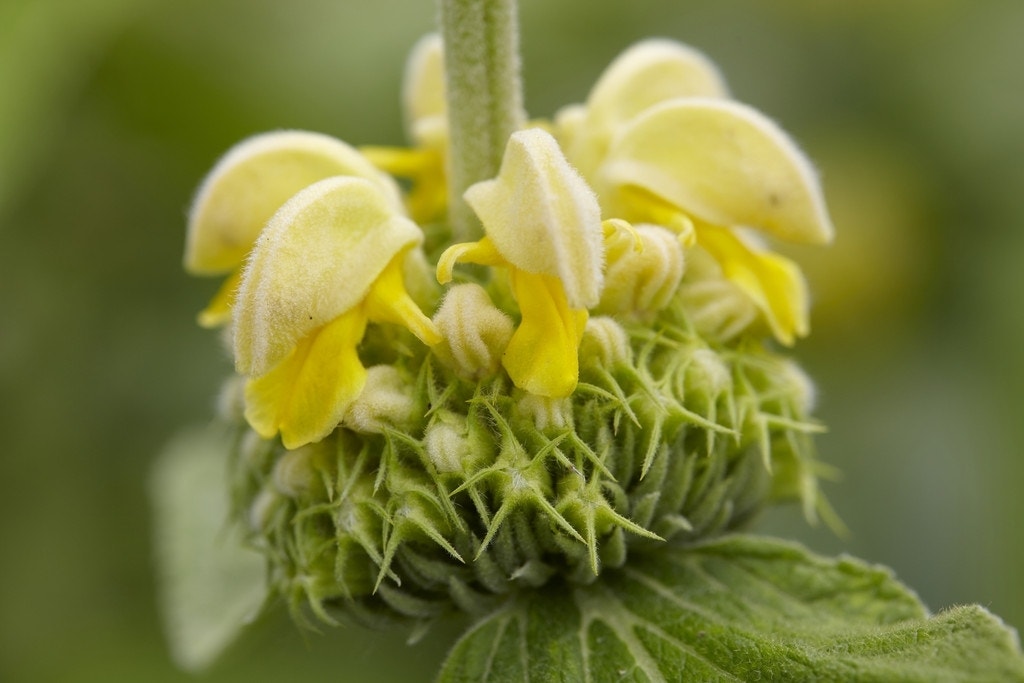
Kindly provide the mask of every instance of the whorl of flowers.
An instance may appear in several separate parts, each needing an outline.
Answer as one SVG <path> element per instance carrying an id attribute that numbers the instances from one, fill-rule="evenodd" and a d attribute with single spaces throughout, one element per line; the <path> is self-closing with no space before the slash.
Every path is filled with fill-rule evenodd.
<path id="1" fill-rule="evenodd" d="M 820 505 L 811 441 L 813 388 L 797 366 L 772 348 L 808 334 L 808 295 L 798 266 L 767 248 L 767 240 L 826 243 L 833 233 L 815 173 L 789 137 L 759 112 L 729 99 L 720 74 L 704 55 L 674 42 L 648 40 L 629 49 L 608 68 L 584 102 L 510 136 L 498 175 L 470 186 L 463 196 L 483 227 L 479 240 L 453 243 L 447 213 L 447 141 L 442 44 L 434 36 L 419 43 L 410 60 L 404 99 L 412 148 L 356 148 L 324 135 L 297 131 L 267 133 L 243 141 L 225 155 L 201 185 L 190 215 L 184 266 L 193 274 L 226 274 L 224 285 L 199 320 L 208 327 L 224 326 L 238 374 L 226 384 L 221 417 L 237 431 L 231 477 L 235 510 L 268 563 L 271 589 L 286 598 L 300 617 L 307 605 L 320 618 L 430 619 L 454 607 L 478 613 L 520 587 L 542 585 L 555 577 L 586 583 L 635 552 L 704 538 L 741 525 L 768 502 L 798 498 L 811 516 Z"/>

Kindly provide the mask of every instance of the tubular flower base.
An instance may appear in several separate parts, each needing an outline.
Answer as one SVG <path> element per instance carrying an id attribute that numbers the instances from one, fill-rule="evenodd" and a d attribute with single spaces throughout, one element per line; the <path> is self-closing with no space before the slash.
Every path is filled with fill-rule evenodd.
<path id="1" fill-rule="evenodd" d="M 190 219 L 186 266 L 196 274 L 226 274 L 230 278 L 202 319 L 207 323 L 228 323 L 237 376 L 228 381 L 221 417 L 235 435 L 230 477 L 235 517 L 246 524 L 248 543 L 266 558 L 270 591 L 285 598 L 298 619 L 427 622 L 454 609 L 481 615 L 521 589 L 559 578 L 584 587 L 637 553 L 698 542 L 742 526 L 767 504 L 797 499 L 810 519 L 829 512 L 817 489 L 812 392 L 804 375 L 773 347 L 807 334 L 807 295 L 797 266 L 752 241 L 741 227 L 784 240 L 826 242 L 832 231 L 811 166 L 784 134 L 757 112 L 727 100 L 724 83 L 708 60 L 689 48 L 664 41 L 641 43 L 615 62 L 582 105 L 564 110 L 555 120 L 511 133 L 495 177 L 479 179 L 461 195 L 483 229 L 482 237 L 453 244 L 444 169 L 450 152 L 441 41 L 433 36 L 418 44 L 406 73 L 405 107 L 413 149 L 350 146 L 325 136 L 300 132 L 272 133 L 241 143 L 218 164 L 200 189 Z"/>

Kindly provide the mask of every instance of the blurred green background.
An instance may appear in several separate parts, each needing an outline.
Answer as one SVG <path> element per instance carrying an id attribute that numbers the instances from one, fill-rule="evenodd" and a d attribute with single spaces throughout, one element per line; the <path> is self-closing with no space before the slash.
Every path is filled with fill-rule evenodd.
<path id="1" fill-rule="evenodd" d="M 434 24 L 432 1 L 220 0 L 0 0 L 0 543 L 0 681 L 187 681 L 167 658 L 155 605 L 146 482 L 153 458 L 177 429 L 208 421 L 219 382 L 230 367 L 214 337 L 192 324 L 216 283 L 189 279 L 180 270 L 185 214 L 195 185 L 223 150 L 247 135 L 278 127 L 324 131 L 358 144 L 402 142 L 398 89 L 406 50 Z M 839 235 L 833 248 L 797 251 L 815 288 L 814 335 L 795 351 L 819 385 L 819 415 L 831 428 L 819 441 L 821 456 L 845 475 L 825 490 L 852 532 L 846 540 L 806 526 L 794 508 L 770 512 L 759 528 L 803 540 L 822 553 L 846 552 L 890 566 L 935 610 L 958 603 L 982 603 L 1016 626 L 1024 626 L 1023 459 L 1024 315 L 1024 4 L 1016 0 L 692 0 L 686 1 L 521 0 L 524 64 L 530 114 L 549 117 L 560 105 L 581 100 L 607 62 L 630 43 L 650 34 L 677 38 L 705 50 L 722 68 L 736 96 L 774 117 L 799 140 L 821 170 Z M 403 634 L 368 634 L 352 629 L 302 635 L 284 620 L 268 624 L 206 676 L 207 680 L 429 681 L 452 634 L 441 631 L 408 649 Z"/>

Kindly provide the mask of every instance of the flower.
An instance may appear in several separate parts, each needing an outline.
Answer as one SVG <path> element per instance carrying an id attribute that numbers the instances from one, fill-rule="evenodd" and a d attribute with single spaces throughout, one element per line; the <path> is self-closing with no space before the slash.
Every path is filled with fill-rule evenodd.
<path id="1" fill-rule="evenodd" d="M 407 252 L 422 241 L 420 228 L 402 215 L 375 183 L 356 177 L 336 177 L 318 181 L 296 194 L 275 213 L 259 237 L 241 280 L 234 316 L 234 346 L 236 369 L 250 377 L 245 390 L 247 422 L 265 439 L 280 433 L 285 447 L 294 448 L 323 438 L 335 428 L 365 385 L 366 373 L 356 351 L 369 321 L 402 324 L 427 345 L 441 341 L 435 326 L 420 310 L 405 290 L 401 269 Z"/>
<path id="2" fill-rule="evenodd" d="M 808 333 L 806 284 L 797 266 L 786 258 L 765 251 L 738 229 L 747 226 L 770 236 L 795 242 L 824 243 L 831 239 L 832 229 L 816 175 L 805 157 L 785 133 L 757 110 L 724 98 L 727 90 L 710 62 L 692 49 L 665 41 L 648 41 L 631 48 L 611 65 L 593 89 L 585 107 L 570 107 L 558 116 L 560 135 L 566 142 L 570 160 L 577 164 L 598 192 L 605 214 L 631 221 L 653 223 L 674 229 L 688 245 L 694 243 L 719 262 L 723 274 L 752 300 L 779 341 L 788 345 Z"/>
<path id="3" fill-rule="evenodd" d="M 185 269 L 194 274 L 228 276 L 208 306 L 199 315 L 199 323 L 205 327 L 216 327 L 227 323 L 231 317 L 231 309 L 241 277 L 241 268 L 261 230 L 274 213 L 294 194 L 318 180 L 333 176 L 350 176 L 362 178 L 374 184 L 388 204 L 400 210 L 401 200 L 397 186 L 392 179 L 378 171 L 365 157 L 344 142 L 323 134 L 300 131 L 278 131 L 253 136 L 237 144 L 222 157 L 200 185 L 189 214 L 184 261 Z"/>
<path id="4" fill-rule="evenodd" d="M 512 292 L 520 308 L 521 320 L 503 355 L 502 364 L 516 386 L 538 396 L 558 398 L 570 395 L 578 382 L 578 347 L 590 308 L 599 303 L 603 279 L 603 234 L 598 201 L 580 175 L 569 165 L 553 137 L 539 128 L 515 132 L 508 142 L 498 177 L 472 185 L 463 196 L 484 224 L 485 237 L 477 242 L 457 244 L 444 251 L 437 266 L 438 282 L 450 282 L 454 265 L 459 261 L 507 268 Z"/>
<path id="5" fill-rule="evenodd" d="M 439 34 L 430 34 L 420 39 L 411 52 L 406 65 L 402 96 L 407 134 L 415 147 L 411 149 L 381 146 L 365 146 L 360 149 L 377 167 L 398 177 L 409 179 L 412 185 L 407 201 L 409 213 L 418 222 L 423 223 L 439 219 L 447 206 L 447 169 L 448 132 L 443 45 Z"/>

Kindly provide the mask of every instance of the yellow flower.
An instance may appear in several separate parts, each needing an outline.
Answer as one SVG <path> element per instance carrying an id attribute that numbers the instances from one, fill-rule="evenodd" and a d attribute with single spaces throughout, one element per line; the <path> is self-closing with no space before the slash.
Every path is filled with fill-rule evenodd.
<path id="1" fill-rule="evenodd" d="M 439 219 L 447 206 L 447 165 L 448 132 L 443 49 L 441 37 L 435 33 L 424 37 L 415 45 L 407 61 L 402 96 L 407 135 L 414 145 L 412 149 L 376 146 L 365 146 L 360 149 L 377 167 L 395 176 L 408 179 L 412 186 L 407 199 L 409 213 L 417 222 L 424 223 Z"/>
<path id="2" fill-rule="evenodd" d="M 552 398 L 570 396 L 578 381 L 578 347 L 588 316 L 587 309 L 599 303 L 602 285 L 603 247 L 599 204 L 591 190 L 566 160 L 553 137 L 539 128 L 515 132 L 508 142 L 498 177 L 472 185 L 463 196 L 482 221 L 486 236 L 477 242 L 454 245 L 443 253 L 437 266 L 438 280 L 443 284 L 451 280 L 453 267 L 458 261 L 505 267 L 509 272 L 512 292 L 520 308 L 521 320 L 502 356 L 502 363 L 515 385 L 532 394 Z"/>
<path id="3" fill-rule="evenodd" d="M 652 39 L 640 42 L 623 52 L 605 71 L 591 90 L 586 105 L 573 105 L 563 108 L 557 115 L 558 136 L 570 160 L 585 177 L 592 177 L 606 154 L 611 141 L 622 127 L 649 107 L 666 100 L 682 97 L 727 97 L 727 88 L 715 65 L 700 52 L 675 42 L 661 39 Z"/>
<path id="4" fill-rule="evenodd" d="M 592 91 L 586 107 L 569 109 L 558 118 L 569 142 L 570 158 L 580 165 L 597 190 L 605 213 L 636 222 L 649 222 L 671 228 L 712 255 L 720 264 L 724 275 L 752 299 L 777 339 L 787 345 L 808 332 L 806 283 L 795 263 L 759 248 L 735 228 L 750 227 L 773 237 L 796 242 L 826 243 L 833 233 L 817 177 L 805 157 L 785 133 L 755 109 L 724 99 L 725 89 L 709 61 L 689 49 L 659 41 L 634 47 L 613 64 Z"/>
<path id="5" fill-rule="evenodd" d="M 231 317 L 231 308 L 241 277 L 241 268 L 261 230 L 274 213 L 294 194 L 315 182 L 331 176 L 355 176 L 371 181 L 383 195 L 388 203 L 397 209 L 402 206 L 398 188 L 390 178 L 380 172 L 361 154 L 343 142 L 322 134 L 300 131 L 279 131 L 254 136 L 237 144 L 222 157 L 201 184 L 189 214 L 184 262 L 187 272 L 200 275 L 228 275 L 209 305 L 199 315 L 199 323 L 205 327 L 215 327 L 227 323 Z"/>
<path id="6" fill-rule="evenodd" d="M 366 383 L 366 372 L 356 352 L 368 322 L 401 323 L 426 344 L 435 344 L 441 340 L 436 328 L 411 299 L 403 284 L 402 267 L 407 252 L 422 241 L 420 228 L 404 217 L 374 183 L 355 177 L 334 177 L 312 184 L 291 198 L 274 214 L 257 241 L 242 278 L 234 313 L 234 345 L 236 369 L 250 377 L 246 387 L 246 419 L 260 436 L 270 439 L 279 432 L 288 449 L 324 438 L 337 426 Z"/>

